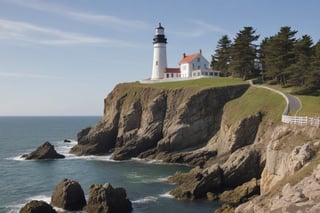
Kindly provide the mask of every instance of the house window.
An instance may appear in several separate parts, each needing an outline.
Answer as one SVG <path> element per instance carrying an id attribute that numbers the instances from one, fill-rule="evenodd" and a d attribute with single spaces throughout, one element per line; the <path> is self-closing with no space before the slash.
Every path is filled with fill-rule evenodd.
<path id="1" fill-rule="evenodd" d="M 166 77 L 169 78 L 169 74 L 167 72 Z"/>
<path id="2" fill-rule="evenodd" d="M 200 69 L 200 65 L 199 64 L 198 69 Z"/>
<path id="3" fill-rule="evenodd" d="M 195 66 L 193 63 L 192 65 L 193 71 L 195 67 Z"/>
<path id="4" fill-rule="evenodd" d="M 174 74 L 172 72 L 171 75 L 172 79 L 174 76 Z"/>
<path id="5" fill-rule="evenodd" d="M 197 58 L 197 62 L 200 62 L 200 58 Z"/>

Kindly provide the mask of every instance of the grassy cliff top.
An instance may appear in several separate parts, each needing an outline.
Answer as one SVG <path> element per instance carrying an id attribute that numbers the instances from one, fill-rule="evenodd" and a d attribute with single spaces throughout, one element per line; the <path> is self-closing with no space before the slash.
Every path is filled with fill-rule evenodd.
<path id="1" fill-rule="evenodd" d="M 225 108 L 225 112 L 228 117 L 227 122 L 231 124 L 260 111 L 263 115 L 263 120 L 272 120 L 277 123 L 281 121 L 281 116 L 286 106 L 285 99 L 280 95 L 272 92 L 266 89 L 260 88 L 250 87 L 242 96 L 227 103 Z"/>
<path id="2" fill-rule="evenodd" d="M 143 84 L 138 82 L 130 83 L 124 83 L 123 85 L 129 86 L 132 87 L 142 87 L 165 89 L 176 89 L 187 88 L 200 89 L 204 89 L 214 87 L 220 87 L 236 85 L 247 84 L 248 83 L 240 79 L 228 78 L 201 78 L 203 79 L 190 80 L 171 82 L 167 82 L 148 84 Z"/>

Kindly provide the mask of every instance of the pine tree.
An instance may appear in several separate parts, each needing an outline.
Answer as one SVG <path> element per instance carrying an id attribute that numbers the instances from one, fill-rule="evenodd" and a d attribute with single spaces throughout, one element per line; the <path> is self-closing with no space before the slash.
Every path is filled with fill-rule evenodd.
<path id="1" fill-rule="evenodd" d="M 318 41 L 316 45 L 313 48 L 313 55 L 311 59 L 311 65 L 309 74 L 306 77 L 306 82 L 305 84 L 309 93 L 313 93 L 317 95 L 319 95 L 320 91 L 320 41 Z"/>
<path id="2" fill-rule="evenodd" d="M 248 78 L 247 77 L 256 73 L 256 59 L 257 47 L 252 43 L 255 41 L 259 38 L 259 35 L 255 35 L 255 29 L 254 31 L 252 27 L 244 27 L 237 35 L 235 39 L 233 44 L 230 49 L 230 53 L 231 59 L 229 68 L 231 73 L 233 77 L 240 77 L 244 79 Z"/>
<path id="3" fill-rule="evenodd" d="M 230 59 L 230 55 L 229 51 L 231 46 L 231 41 L 227 35 L 224 35 L 218 42 L 217 49 L 216 47 L 215 53 L 212 57 L 211 65 L 212 69 L 221 71 L 222 76 L 228 76 L 230 75 L 228 71 L 229 67 Z"/>
<path id="4" fill-rule="evenodd" d="M 296 41 L 294 37 L 297 31 L 292 31 L 290 27 L 282 27 L 278 33 L 274 36 L 269 37 L 264 41 L 263 48 L 263 53 L 264 57 L 263 61 L 264 65 L 264 71 L 267 76 L 273 79 L 276 79 L 279 84 L 286 85 L 287 83 L 287 78 L 290 73 L 289 67 L 295 62 L 294 45 Z"/>
<path id="5" fill-rule="evenodd" d="M 312 52 L 312 47 L 313 43 L 311 37 L 307 35 L 304 35 L 301 39 L 297 40 L 297 41 L 294 46 L 294 52 L 295 58 L 294 61 L 296 62 L 287 68 L 288 78 L 288 82 L 289 82 L 291 86 L 302 86 L 305 84 L 305 80 L 308 75 L 309 75 L 310 71 Z"/>

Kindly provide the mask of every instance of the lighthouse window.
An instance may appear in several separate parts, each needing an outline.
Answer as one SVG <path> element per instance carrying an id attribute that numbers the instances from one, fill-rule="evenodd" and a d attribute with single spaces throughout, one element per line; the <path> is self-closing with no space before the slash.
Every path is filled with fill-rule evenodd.
<path id="1" fill-rule="evenodd" d="M 156 65 L 158 66 L 158 61 L 156 61 Z"/>

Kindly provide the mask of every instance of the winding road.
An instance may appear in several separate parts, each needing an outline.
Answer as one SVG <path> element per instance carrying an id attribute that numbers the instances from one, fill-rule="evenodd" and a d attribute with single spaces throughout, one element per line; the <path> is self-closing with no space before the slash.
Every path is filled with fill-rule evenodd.
<path id="1" fill-rule="evenodd" d="M 288 109 L 290 114 L 290 112 L 292 113 L 296 113 L 301 109 L 302 105 L 300 99 L 295 96 L 292 95 L 287 93 L 283 93 L 288 99 Z"/>
<path id="2" fill-rule="evenodd" d="M 249 82 L 251 86 L 261 88 L 267 89 L 273 92 L 277 93 L 281 95 L 285 98 L 287 103 L 287 107 L 284 112 L 284 114 L 294 113 L 296 114 L 302 107 L 302 105 L 300 99 L 295 96 L 292 95 L 288 93 L 285 93 L 281 91 L 265 86 L 260 85 L 256 85 L 250 80 Z"/>

